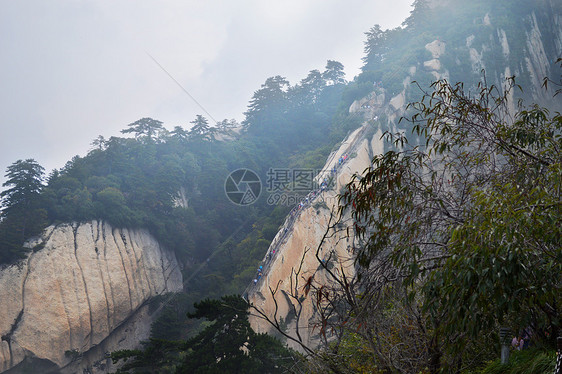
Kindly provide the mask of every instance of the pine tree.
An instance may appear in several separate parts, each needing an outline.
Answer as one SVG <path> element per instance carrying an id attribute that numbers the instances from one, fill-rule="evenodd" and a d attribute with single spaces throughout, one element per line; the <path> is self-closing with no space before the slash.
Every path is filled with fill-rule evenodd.
<path id="1" fill-rule="evenodd" d="M 136 121 L 128 125 L 128 129 L 121 130 L 121 133 L 125 134 L 130 133 L 134 133 L 136 139 L 142 139 L 146 140 L 150 142 L 154 141 L 158 138 L 158 134 L 163 130 L 162 122 L 157 120 L 152 119 L 147 117 Z"/>
<path id="2" fill-rule="evenodd" d="M 344 65 L 337 61 L 332 60 L 328 60 L 325 68 L 326 70 L 321 74 L 324 80 L 332 85 L 341 84 L 345 84 L 346 82 L 345 78 Z"/>
<path id="3" fill-rule="evenodd" d="M 0 193 L 2 207 L 0 213 L 0 263 L 13 261 L 23 256 L 25 252 L 22 246 L 25 240 L 40 233 L 46 224 L 46 211 L 40 205 L 41 192 L 43 185 L 44 168 L 31 158 L 24 161 L 19 160 L 8 167 L 6 176 L 8 180 L 1 186 L 10 188 Z"/>
<path id="4" fill-rule="evenodd" d="M 193 139 L 200 139 L 209 141 L 214 139 L 214 130 L 208 125 L 208 121 L 205 117 L 201 115 L 197 115 L 195 120 L 189 122 L 194 125 L 189 132 L 189 136 Z"/>

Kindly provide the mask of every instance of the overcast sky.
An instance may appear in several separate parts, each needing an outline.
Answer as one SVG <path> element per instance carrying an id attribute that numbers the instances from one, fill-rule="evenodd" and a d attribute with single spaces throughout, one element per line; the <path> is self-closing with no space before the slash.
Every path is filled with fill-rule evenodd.
<path id="1" fill-rule="evenodd" d="M 187 127 L 197 114 L 205 114 L 150 57 L 154 58 L 171 75 L 217 120 L 234 118 L 240 121 L 253 92 L 270 76 L 281 75 L 296 83 L 312 69 L 323 69 L 328 58 L 344 63 L 348 80 L 358 74 L 363 54 L 364 32 L 377 23 L 386 28 L 398 27 L 409 14 L 413 0 L 199 0 L 156 1 L 134 0 L 123 1 L 109 0 L 88 1 L 63 0 L 0 0 L 0 182 L 4 181 L 5 168 L 17 159 L 34 158 L 49 171 L 61 167 L 74 155 L 85 155 L 96 136 L 120 136 L 119 131 L 139 118 L 150 117 L 163 121 L 168 130 L 177 124 Z"/>

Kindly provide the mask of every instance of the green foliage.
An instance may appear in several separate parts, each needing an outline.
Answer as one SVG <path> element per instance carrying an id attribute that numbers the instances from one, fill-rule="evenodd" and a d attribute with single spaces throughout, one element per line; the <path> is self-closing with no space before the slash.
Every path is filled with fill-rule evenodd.
<path id="1" fill-rule="evenodd" d="M 196 312 L 191 314 L 189 318 L 203 318 L 214 322 L 199 334 L 186 342 L 187 353 L 182 365 L 178 369 L 177 373 L 260 373 L 265 372 L 272 373 L 283 372 L 296 361 L 296 355 L 285 347 L 276 339 L 265 334 L 256 334 L 251 328 L 247 319 L 249 306 L 240 296 L 225 296 L 218 300 L 211 300 L 207 299 L 195 304 Z"/>
<path id="2" fill-rule="evenodd" d="M 96 211 L 99 216 L 105 215 L 108 221 L 112 222 L 117 226 L 123 226 L 127 224 L 127 220 L 130 215 L 125 203 L 125 197 L 121 191 L 113 187 L 107 187 L 96 194 L 97 203 L 96 204 Z"/>
<path id="3" fill-rule="evenodd" d="M 535 105 L 529 108 L 520 107 L 512 123 L 509 108 L 508 93 L 482 83 L 476 93 L 466 93 L 462 84 L 452 85 L 440 80 L 432 85 L 435 91 L 409 106 L 415 111 L 410 120 L 414 134 L 426 141 L 421 146 L 411 145 L 403 134 L 389 135 L 396 149 L 374 158 L 372 166 L 362 178 L 351 182 L 342 198 L 342 214 L 350 211 L 356 234 L 366 242 L 357 255 L 360 277 L 366 282 L 361 289 L 374 289 L 378 299 L 381 285 L 369 283 L 374 274 L 401 275 L 388 284 L 398 292 L 405 294 L 412 310 L 419 308 L 418 325 L 420 340 L 427 339 L 429 354 L 427 364 L 430 371 L 457 365 L 470 341 L 478 339 L 507 321 L 518 329 L 530 325 L 534 332 L 534 339 L 552 347 L 560 330 L 559 307 L 561 301 L 560 276 L 562 269 L 560 179 L 562 116 Z M 368 323 L 380 329 L 385 320 L 377 322 L 370 319 Z"/>
<path id="4" fill-rule="evenodd" d="M 135 136 L 135 138 L 139 138 L 145 141 L 150 142 L 155 141 L 158 135 L 163 129 L 162 122 L 151 118 L 143 118 L 128 125 L 129 128 L 121 131 L 122 134 L 133 133 Z"/>
<path id="5" fill-rule="evenodd" d="M 193 126 L 187 134 L 191 139 L 198 139 L 208 141 L 214 140 L 213 132 L 208 124 L 208 120 L 204 117 L 200 115 L 197 115 L 195 120 L 190 122 Z M 179 136 L 181 134 L 176 127 L 175 135 Z"/>
<path id="6" fill-rule="evenodd" d="M 332 60 L 328 60 L 326 65 L 325 70 L 322 74 L 323 81 L 324 79 L 327 84 L 335 85 L 340 84 L 346 84 L 345 76 L 344 67 L 340 62 Z"/>
<path id="7" fill-rule="evenodd" d="M 556 356 L 555 352 L 532 348 L 527 350 L 511 352 L 510 358 L 508 364 L 501 364 L 499 359 L 492 362 L 486 365 L 480 370 L 471 371 L 470 374 L 532 374 L 553 373 L 556 363 Z"/>
<path id="8" fill-rule="evenodd" d="M 182 346 L 182 342 L 176 342 L 158 339 L 152 339 L 142 343 L 144 349 L 128 350 L 123 350 L 112 352 L 111 357 L 113 364 L 123 360 L 124 364 L 117 370 L 115 374 L 135 373 L 152 373 L 167 374 L 176 373 L 175 368 L 179 361 L 179 352 Z"/>
<path id="9" fill-rule="evenodd" d="M 463 81 L 466 87 L 473 87 L 478 83 L 481 69 L 485 68 L 490 76 L 490 81 L 501 82 L 504 78 L 506 66 L 510 68 L 511 74 L 522 74 L 518 78 L 521 85 L 527 88 L 529 94 L 538 88 L 531 86 L 531 80 L 521 69 L 521 63 L 526 57 L 527 39 L 532 28 L 537 27 L 543 35 L 555 35 L 558 31 L 551 20 L 552 14 L 560 14 L 561 4 L 544 1 L 475 0 L 469 2 L 458 0 L 429 4 L 427 0 L 417 0 L 409 18 L 399 28 L 384 30 L 378 25 L 373 26 L 366 34 L 364 65 L 362 73 L 354 83 L 367 86 L 367 82 L 381 82 L 390 98 L 403 90 L 402 80 L 409 74 L 408 69 L 414 66 L 417 70 L 413 77 L 423 89 L 427 89 L 434 78 L 424 66 L 424 62 L 433 58 L 429 52 L 425 49 L 425 45 L 436 40 L 443 42 L 446 47 L 439 60 L 444 68 L 441 73 L 447 72 L 449 81 Z M 555 56 L 559 52 L 552 38 L 544 38 L 542 42 L 547 56 Z M 508 41 L 509 52 L 505 53 L 503 41 L 504 34 Z M 417 91 L 406 88 L 406 94 L 417 95 Z M 411 97 L 408 101 L 418 101 L 419 97 Z M 477 60 L 481 60 L 481 64 L 474 59 L 474 53 L 478 54 Z M 357 94 L 356 99 L 366 95 Z"/>
<path id="10" fill-rule="evenodd" d="M 42 183 L 44 170 L 34 159 L 28 159 L 24 161 L 18 160 L 7 168 L 7 172 L 5 176 L 9 179 L 1 186 L 6 187 L 11 187 L 1 193 L 0 194 L 2 201 L 2 216 L 8 216 L 12 210 L 29 207 L 37 199 L 43 187 Z"/>
<path id="11" fill-rule="evenodd" d="M 162 339 L 174 341 L 184 339 L 186 339 L 193 329 L 196 327 L 194 323 L 190 323 L 186 318 L 186 314 L 193 310 L 192 306 L 198 295 L 179 292 L 181 293 L 159 295 L 150 301 L 151 313 L 160 311 L 157 318 L 152 324 L 150 337 L 154 339 Z"/>
<path id="12" fill-rule="evenodd" d="M 343 95 L 343 106 L 348 108 L 355 100 L 362 98 L 369 94 L 373 89 L 373 82 L 376 80 L 369 80 L 373 78 L 366 75 L 360 74 L 358 82 L 351 82 L 346 88 Z M 362 81 L 363 78 L 367 81 Z"/>
<path id="13" fill-rule="evenodd" d="M 549 337 L 557 336 L 560 325 L 557 308 L 560 302 L 560 284 L 554 275 L 562 273 L 560 236 L 560 153 L 562 118 L 558 112 L 551 117 L 547 110 L 537 106 L 519 111 L 513 124 L 509 123 L 500 108 L 505 108 L 507 95 L 493 97 L 494 88 L 482 86 L 479 96 L 471 100 L 462 93 L 462 87 L 436 84 L 435 106 L 420 108 L 427 121 L 428 153 L 459 154 L 450 164 L 468 163 L 478 168 L 473 178 L 463 179 L 469 187 L 469 209 L 465 208 L 461 220 L 449 227 L 450 237 L 446 249 L 450 256 L 432 278 L 434 283 L 428 286 L 433 298 L 437 289 L 438 300 L 430 308 L 440 305 L 446 316 L 445 330 L 461 329 L 474 337 L 481 331 L 492 328 L 510 314 L 518 316 L 519 326 L 532 325 L 540 338 Z M 495 109 L 484 107 L 482 103 L 494 103 Z M 463 176 L 458 172 L 450 177 L 462 180 Z M 454 105 L 446 107 L 439 104 L 446 100 Z M 461 119 L 451 126 L 450 118 Z"/>
<path id="14" fill-rule="evenodd" d="M 2 209 L 0 213 L 0 263 L 7 263 L 15 261 L 25 256 L 27 249 L 23 248 L 24 243 L 28 238 L 38 235 L 42 230 L 46 222 L 46 211 L 43 207 L 41 194 L 44 169 L 33 159 L 17 161 L 8 167 L 6 175 L 7 180 L 2 187 L 9 187 L 0 194 Z"/>
<path id="15" fill-rule="evenodd" d="M 114 363 L 125 359 L 125 364 L 117 373 L 240 373 L 277 373 L 286 372 L 287 368 L 299 365 L 300 359 L 296 353 L 285 347 L 276 339 L 265 334 L 255 334 L 248 321 L 248 303 L 240 297 L 234 296 L 224 296 L 219 300 L 206 299 L 194 305 L 195 311 L 189 314 L 189 318 L 206 319 L 205 328 L 195 336 L 187 340 L 171 342 L 153 338 L 144 343 L 144 350 L 125 350 L 114 352 L 111 356 Z"/>
<path id="16" fill-rule="evenodd" d="M 344 372 L 367 373 L 373 373 L 378 374 L 385 373 L 385 371 L 378 367 L 372 360 L 373 354 L 372 350 L 360 336 L 352 332 L 348 332 L 343 338 L 340 344 L 338 351 L 340 358 L 341 371 Z"/>
<path id="17" fill-rule="evenodd" d="M 530 13 L 535 12 L 540 31 L 548 34 L 547 13 L 525 0 L 471 1 L 452 0 L 448 13 L 424 0 L 415 0 L 413 12 L 400 29 L 382 30 L 377 24 L 367 32 L 363 72 L 347 86 L 341 62 L 328 60 L 324 71 L 313 70 L 293 87 L 283 76 L 269 77 L 251 98 L 241 132 L 235 131 L 236 121 L 222 121 L 212 128 L 205 117 L 197 115 L 189 131 L 178 125 L 169 133 L 157 119 L 143 118 L 128 125 L 122 134 L 133 134 L 134 138 L 98 137 L 86 157 L 76 157 L 50 175 L 46 187 L 42 185 L 43 170 L 34 160 L 18 161 L 9 167 L 0 225 L 0 264 L 24 257 L 23 242 L 50 223 L 103 219 L 118 227 L 145 227 L 164 245 L 174 250 L 184 267 L 189 293 L 167 301 L 143 350 L 116 352 L 114 359 L 129 359 L 121 371 L 173 372 L 179 364 L 182 372 L 275 372 L 288 352 L 270 337 L 253 333 L 247 322 L 247 304 L 237 296 L 198 303 L 192 317 L 207 318 L 203 332 L 184 342 L 193 326 L 183 318 L 192 301 L 241 291 L 249 282 L 290 207 L 269 207 L 263 197 L 251 207 L 236 207 L 226 199 L 222 185 L 229 172 L 240 167 L 252 168 L 264 179 L 270 167 L 320 168 L 333 145 L 363 121 L 362 115 L 348 115 L 348 105 L 382 85 L 390 98 L 405 89 L 403 79 L 415 68 L 418 86 L 428 88 L 434 76 L 422 64 L 433 57 L 424 46 L 438 38 L 448 45 L 440 59 L 453 80 L 464 80 L 467 87 L 475 87 L 479 77 L 473 70 L 467 44 L 480 55 L 497 82 L 507 66 L 521 65 Z M 358 251 L 358 303 L 367 308 L 351 317 L 368 316 L 344 336 L 341 347 L 343 367 L 366 371 L 390 368 L 382 356 L 401 362 L 409 348 L 420 354 L 410 371 L 437 370 L 440 364 L 461 367 L 467 355 L 482 355 L 473 340 L 504 321 L 517 326 L 533 326 L 538 340 L 556 336 L 559 326 L 561 255 L 560 251 L 561 117 L 537 106 L 520 110 L 514 124 L 496 110 L 505 107 L 507 96 L 495 96 L 492 88 L 480 85 L 476 97 L 465 96 L 463 87 L 439 82 L 429 96 L 406 89 L 409 98 L 414 98 L 414 136 L 397 136 L 392 151 L 375 158 L 369 173 L 343 190 L 343 202 L 355 221 L 355 230 L 367 244 Z M 512 42 L 506 65 L 497 31 L 482 21 L 488 12 Z M 374 349 L 369 322 L 385 324 L 385 343 Z M 398 279 L 391 285 L 369 285 L 366 281 L 373 279 Z M 546 55 L 553 55 L 557 45 L 545 43 Z M 421 146 L 407 147 L 418 138 L 427 143 Z M 464 348 L 447 356 L 446 347 Z M 368 305 L 369 300 L 380 300 L 382 305 Z M 512 22 L 514 15 L 523 23 Z"/>

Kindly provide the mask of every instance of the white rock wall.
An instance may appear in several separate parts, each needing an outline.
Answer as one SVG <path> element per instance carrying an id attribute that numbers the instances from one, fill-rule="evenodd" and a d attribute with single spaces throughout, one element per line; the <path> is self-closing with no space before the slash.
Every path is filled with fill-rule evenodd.
<path id="1" fill-rule="evenodd" d="M 330 212 L 336 212 L 338 205 L 337 193 L 348 183 L 354 173 L 361 173 L 370 165 L 372 157 L 383 152 L 384 146 L 380 138 L 383 132 L 379 129 L 369 137 L 367 132 L 373 125 L 366 124 L 354 131 L 344 140 L 339 148 L 329 157 L 323 170 L 328 171 L 337 164 L 340 156 L 348 153 L 349 159 L 338 167 L 335 189 L 325 191 L 298 215 L 291 230 L 283 235 L 284 228 L 277 234 L 284 239 L 274 238 L 276 253 L 270 262 L 267 257 L 263 260 L 267 264 L 262 278 L 256 286 L 249 287 L 247 297 L 249 301 L 272 319 L 276 312 L 278 317 L 288 320 L 287 329 L 292 336 L 297 337 L 297 329 L 304 343 L 309 346 L 315 346 L 318 342 L 317 314 L 311 294 L 305 297 L 303 287 L 307 279 L 314 277 L 315 284 L 326 284 L 328 280 L 316 257 L 316 252 L 329 226 L 334 224 L 330 219 Z M 354 262 L 352 249 L 354 245 L 353 230 L 349 229 L 350 237 L 344 227 L 340 227 L 337 233 L 333 230 L 329 231 L 319 252 L 320 259 L 329 258 L 331 250 L 336 256 L 335 266 L 344 268 L 348 275 L 354 275 Z M 274 332 L 272 325 L 261 318 L 251 314 L 250 321 L 256 332 Z M 303 296 L 302 311 L 295 301 L 292 302 L 284 295 L 295 294 L 295 288 L 299 296 Z M 291 302 L 300 311 L 300 319 L 289 318 L 292 309 Z M 301 348 L 296 344 L 288 340 L 289 345 L 296 349 Z M 271 291 L 277 288 L 276 304 Z M 275 243 L 281 239 L 281 244 L 277 247 Z M 301 268 L 298 276 L 294 273 Z M 326 205 L 320 206 L 320 201 Z M 325 177 L 322 172 L 320 178 Z"/>
<path id="2" fill-rule="evenodd" d="M 48 228 L 40 241 L 44 243 L 44 248 L 30 254 L 27 259 L 15 265 L 3 268 L 0 272 L 0 334 L 2 338 L 0 346 L 0 372 L 12 367 L 27 357 L 47 359 L 61 368 L 71 360 L 64 353 L 73 350 L 84 353 L 110 336 L 113 331 L 132 315 L 151 297 L 168 292 L 180 291 L 182 287 L 182 276 L 175 256 L 162 248 L 152 236 L 143 230 L 116 229 L 107 224 L 94 221 L 81 224 L 66 224 Z"/>

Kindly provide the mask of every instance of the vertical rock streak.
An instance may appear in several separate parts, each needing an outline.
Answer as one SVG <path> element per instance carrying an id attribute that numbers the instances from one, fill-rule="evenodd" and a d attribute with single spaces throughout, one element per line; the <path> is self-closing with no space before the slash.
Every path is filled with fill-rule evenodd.
<path id="1" fill-rule="evenodd" d="M 111 316 L 109 300 L 107 286 L 108 280 L 103 272 L 102 267 L 103 261 L 100 260 L 100 255 L 98 246 L 99 244 L 100 228 L 99 222 L 95 225 L 96 229 L 96 233 L 94 233 L 94 225 L 91 226 L 92 230 L 91 232 L 93 241 L 95 245 L 97 270 L 97 273 L 101 281 L 105 303 L 105 311 L 107 327 L 107 331 L 111 331 L 111 322 L 110 320 Z M 105 247 L 104 249 L 104 261 L 105 259 Z"/>
<path id="2" fill-rule="evenodd" d="M 115 228 L 114 230 L 113 228 L 111 237 L 113 242 L 114 243 L 120 258 L 122 267 L 125 277 L 125 279 L 127 283 L 127 289 L 129 297 L 130 310 L 133 310 L 133 301 L 131 287 L 131 283 L 129 279 L 129 276 L 123 255 L 117 239 L 115 236 Z"/>
<path id="3" fill-rule="evenodd" d="M 79 225 L 75 225 L 77 226 L 73 228 L 74 244 L 74 257 L 80 272 L 80 276 L 85 293 L 88 307 L 89 325 L 89 332 L 86 336 L 90 342 L 88 342 L 90 346 L 93 344 L 93 325 L 92 308 L 92 304 L 90 300 L 86 279 L 83 268 L 78 257 L 78 247 L 77 238 Z M 84 346 L 80 346 L 81 350 L 88 346 L 84 340 L 83 345 Z"/>

